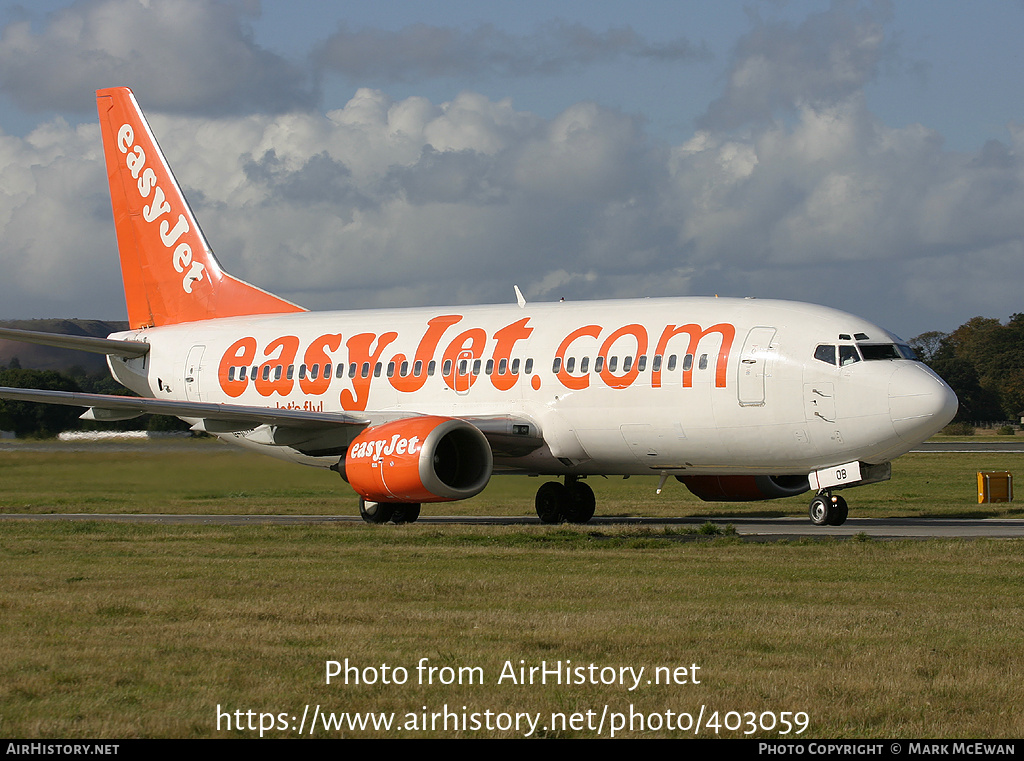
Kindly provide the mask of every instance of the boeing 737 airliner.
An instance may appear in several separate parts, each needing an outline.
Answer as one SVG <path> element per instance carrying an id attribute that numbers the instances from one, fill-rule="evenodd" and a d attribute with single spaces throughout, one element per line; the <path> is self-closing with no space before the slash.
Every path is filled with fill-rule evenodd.
<path id="1" fill-rule="evenodd" d="M 131 330 L 102 339 L 3 330 L 0 337 L 103 352 L 114 377 L 142 398 L 2 388 L 0 398 L 83 406 L 88 420 L 123 420 L 147 413 L 174 415 L 225 441 L 292 461 L 336 470 L 359 495 L 360 514 L 370 523 L 415 521 L 422 504 L 470 498 L 483 490 L 494 472 L 553 476 L 536 493 L 536 510 L 542 522 L 587 522 L 595 512 L 595 494 L 583 480 L 588 476 L 649 474 L 675 477 L 703 500 L 761 500 L 813 492 L 809 513 L 816 525 L 840 525 L 848 515 L 840 489 L 890 478 L 890 463 L 945 426 L 958 409 L 954 392 L 896 337 L 870 322 L 830 308 L 799 303 L 749 299 L 683 298 L 531 304 L 521 297 L 507 305 L 311 313 L 222 271 L 130 90 L 114 87 L 96 93 Z"/>

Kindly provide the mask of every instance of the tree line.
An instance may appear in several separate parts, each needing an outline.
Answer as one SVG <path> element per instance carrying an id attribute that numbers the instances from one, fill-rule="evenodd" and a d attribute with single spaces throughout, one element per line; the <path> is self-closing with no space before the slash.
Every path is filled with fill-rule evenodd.
<path id="1" fill-rule="evenodd" d="M 939 374 L 957 394 L 960 404 L 956 421 L 1019 421 L 1024 411 L 1024 313 L 1011 315 L 1006 324 L 995 318 L 974 317 L 949 334 L 931 330 L 912 339 L 910 343 L 920 358 Z"/>
<path id="2" fill-rule="evenodd" d="M 13 431 L 17 437 L 49 438 L 70 430 L 188 430 L 189 426 L 176 418 L 146 415 L 135 419 L 110 423 L 80 420 L 83 408 L 71 406 L 0 400 L 0 430 Z M 63 372 L 54 370 L 39 370 L 22 368 L 18 359 L 14 357 L 6 367 L 0 366 L 0 386 L 78 392 L 124 395 L 136 395 L 123 387 L 107 373 L 91 373 L 78 366 L 74 366 Z"/>

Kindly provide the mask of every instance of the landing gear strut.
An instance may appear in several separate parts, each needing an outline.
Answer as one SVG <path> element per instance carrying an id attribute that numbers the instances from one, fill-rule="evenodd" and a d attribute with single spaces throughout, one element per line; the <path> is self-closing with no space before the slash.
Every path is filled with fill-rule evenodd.
<path id="1" fill-rule="evenodd" d="M 414 522 L 418 519 L 421 507 L 419 503 L 384 503 L 367 501 L 360 496 L 359 505 L 360 515 L 365 522 L 373 524 L 383 524 L 390 521 L 397 524 Z"/>
<path id="2" fill-rule="evenodd" d="M 542 523 L 553 524 L 564 522 L 579 524 L 587 523 L 595 513 L 596 500 L 592 489 L 586 484 L 578 480 L 576 476 L 566 476 L 564 484 L 554 481 L 544 483 L 538 490 L 535 501 L 535 508 Z"/>
<path id="3" fill-rule="evenodd" d="M 848 518 L 848 505 L 844 498 L 834 494 L 829 490 L 823 490 L 811 500 L 809 508 L 809 516 L 812 523 L 819 526 L 841 526 Z"/>

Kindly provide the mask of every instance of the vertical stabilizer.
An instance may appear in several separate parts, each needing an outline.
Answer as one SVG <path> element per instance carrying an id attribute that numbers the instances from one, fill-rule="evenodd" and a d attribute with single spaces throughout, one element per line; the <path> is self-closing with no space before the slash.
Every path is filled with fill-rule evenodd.
<path id="1" fill-rule="evenodd" d="M 166 325 L 223 317 L 305 311 L 302 308 L 237 279 L 222 271 L 173 175 L 133 95 L 129 88 L 111 88 L 97 91 L 97 102 L 129 319 L 132 328 Z"/>

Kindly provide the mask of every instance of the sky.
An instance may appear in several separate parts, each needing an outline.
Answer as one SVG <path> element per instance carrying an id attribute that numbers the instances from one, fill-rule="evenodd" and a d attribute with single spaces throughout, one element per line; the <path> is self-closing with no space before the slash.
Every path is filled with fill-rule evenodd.
<path id="1" fill-rule="evenodd" d="M 231 274 L 317 310 L 512 302 L 516 283 L 530 301 L 705 295 L 790 299 L 825 304 L 857 314 L 908 338 L 930 330 L 950 331 L 976 315 L 1004 319 L 1020 310 L 1024 280 L 1024 103 L 1023 2 L 818 2 L 685 0 L 629 2 L 257 2 L 253 0 L 33 0 L 31 6 L 0 0 L 0 319 L 57 317 L 126 318 L 95 106 L 96 88 L 132 87 L 220 262 Z"/>

